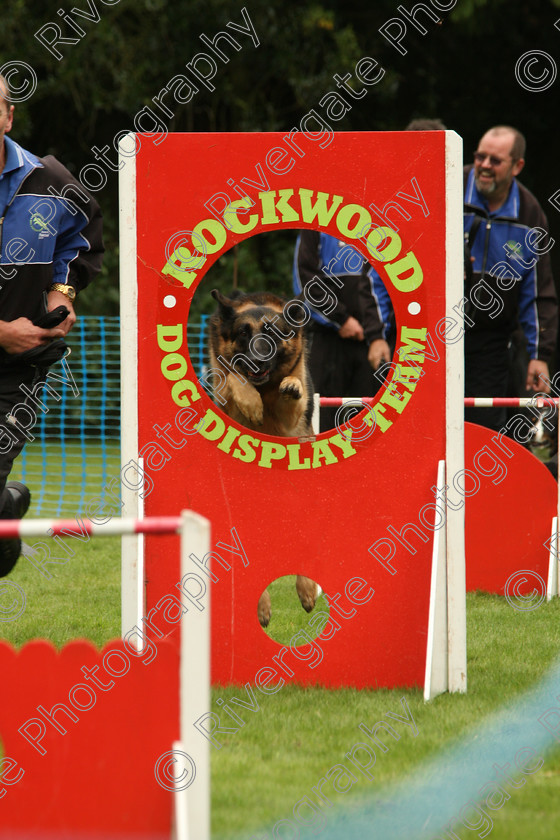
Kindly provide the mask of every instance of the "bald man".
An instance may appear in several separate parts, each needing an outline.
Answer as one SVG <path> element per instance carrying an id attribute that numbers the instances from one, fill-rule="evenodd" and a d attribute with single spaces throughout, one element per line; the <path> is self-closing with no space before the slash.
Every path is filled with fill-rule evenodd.
<path id="1" fill-rule="evenodd" d="M 535 196 L 516 179 L 525 165 L 525 139 L 517 129 L 510 126 L 494 126 L 483 135 L 474 154 L 474 164 L 465 168 L 464 227 L 465 238 L 472 260 L 472 276 L 466 279 L 465 294 L 465 396 L 506 397 L 509 369 L 509 350 L 514 332 L 521 325 L 526 341 L 529 360 L 526 378 L 526 389 L 548 392 L 549 364 L 556 346 L 557 318 L 557 303 L 549 252 L 553 242 L 548 233 L 548 221 Z M 505 425 L 506 409 L 466 409 L 464 419 L 499 430 Z"/>

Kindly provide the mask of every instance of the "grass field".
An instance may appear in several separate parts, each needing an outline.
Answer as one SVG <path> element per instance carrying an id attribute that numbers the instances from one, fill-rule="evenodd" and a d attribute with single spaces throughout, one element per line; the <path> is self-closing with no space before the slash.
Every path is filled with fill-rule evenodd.
<path id="1" fill-rule="evenodd" d="M 421 762 L 476 725 L 493 710 L 530 687 L 545 671 L 558 654 L 560 601 L 541 605 L 535 612 L 515 612 L 503 598 L 481 594 L 468 595 L 468 694 L 442 696 L 426 705 L 419 690 L 370 691 L 307 689 L 287 685 L 275 695 L 259 698 L 260 711 L 246 715 L 247 724 L 218 751 L 212 749 L 212 816 L 213 838 L 233 837 L 247 831 L 266 838 L 266 826 L 292 816 L 293 804 L 311 792 L 311 788 L 360 740 L 358 726 L 361 721 L 370 727 L 388 712 L 402 713 L 400 699 L 405 696 L 419 731 L 415 738 L 410 728 L 400 727 L 401 739 L 390 743 L 389 751 L 380 755 L 371 782 L 362 776 L 348 793 L 331 795 L 334 804 L 345 806 L 364 795 L 375 794 L 387 784 L 403 777 Z M 56 567 L 53 578 L 47 581 L 26 560 L 20 560 L 11 578 L 26 590 L 27 610 L 17 621 L 2 624 L 2 636 L 16 646 L 41 635 L 59 646 L 76 637 L 87 637 L 99 646 L 120 634 L 120 539 L 108 538 L 77 546 L 76 554 L 65 565 Z M 548 755 L 542 768 L 495 814 L 491 837 L 497 840 L 551 840 L 559 835 L 560 750 Z M 294 602 L 293 580 L 279 583 L 273 601 L 276 628 L 281 623 L 288 638 L 308 620 L 306 615 Z M 226 699 L 240 692 L 237 688 L 215 690 L 214 697 Z M 458 837 L 478 837 L 479 833 L 462 828 Z"/>
<path id="2" fill-rule="evenodd" d="M 82 442 L 77 440 L 67 441 L 63 445 L 53 440 L 46 441 L 45 446 L 39 439 L 28 444 L 20 457 L 16 460 L 10 478 L 23 481 L 30 488 L 32 499 L 28 517 L 73 517 L 84 512 L 89 502 L 99 500 L 107 481 L 115 477 L 119 487 L 120 461 L 120 444 L 118 439 L 108 439 L 103 447 L 99 442 L 86 439 Z M 53 475 L 59 479 L 53 482 Z"/>

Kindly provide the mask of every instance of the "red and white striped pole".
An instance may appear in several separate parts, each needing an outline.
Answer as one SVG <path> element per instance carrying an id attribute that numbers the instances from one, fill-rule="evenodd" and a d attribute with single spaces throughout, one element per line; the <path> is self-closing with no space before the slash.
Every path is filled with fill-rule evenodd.
<path id="1" fill-rule="evenodd" d="M 560 398 L 526 397 L 508 397 L 502 398 L 480 397 L 468 397 L 464 398 L 464 407 L 475 407 L 479 408 L 492 407 L 525 407 L 530 405 L 540 408 L 546 405 L 556 405 L 560 402 Z M 356 404 L 371 405 L 375 399 L 374 397 L 319 397 L 319 405 L 322 407 L 337 407 L 348 404 Z"/>
<path id="2" fill-rule="evenodd" d="M 504 407 L 522 408 L 530 406 L 534 408 L 540 408 L 550 405 L 556 406 L 560 402 L 559 398 L 534 396 L 535 397 L 508 397 L 502 398 L 480 397 L 470 397 L 464 398 L 464 406 L 477 408 Z M 338 407 L 346 405 L 353 405 L 357 407 L 366 407 L 373 404 L 376 398 L 371 396 L 361 397 L 325 397 L 315 393 L 312 423 L 315 434 L 319 433 L 320 422 L 319 413 L 321 407 Z M 559 425 L 559 441 L 560 439 L 560 423 Z"/>
<path id="3" fill-rule="evenodd" d="M 180 516 L 165 516 L 163 517 L 151 517 L 143 519 L 127 518 L 115 518 L 104 524 L 96 524 L 86 519 L 81 520 L 82 531 L 93 536 L 110 536 L 128 534 L 172 534 L 181 532 L 182 520 Z M 27 519 L 29 520 L 0 520 L 0 538 L 15 537 L 23 538 L 39 536 L 48 537 L 76 537 L 76 520 Z"/>
<path id="4" fill-rule="evenodd" d="M 529 406 L 540 408 L 549 405 L 558 405 L 560 398 L 526 397 L 510 397 L 500 398 L 478 397 L 466 397 L 464 400 L 465 407 L 474 407 L 478 408 L 493 407 L 525 407 Z"/>

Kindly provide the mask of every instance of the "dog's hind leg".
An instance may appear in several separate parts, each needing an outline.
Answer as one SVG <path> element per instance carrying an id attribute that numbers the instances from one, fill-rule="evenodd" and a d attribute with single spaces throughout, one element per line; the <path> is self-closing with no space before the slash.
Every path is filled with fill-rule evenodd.
<path id="1" fill-rule="evenodd" d="M 307 612 L 311 612 L 315 606 L 318 593 L 318 588 L 316 583 L 311 579 L 298 575 L 296 579 L 296 589 L 301 603 L 303 607 Z"/>
<path id="2" fill-rule="evenodd" d="M 270 595 L 267 588 L 259 598 L 258 607 L 258 620 L 262 627 L 267 627 L 270 621 L 271 615 L 271 604 Z"/>

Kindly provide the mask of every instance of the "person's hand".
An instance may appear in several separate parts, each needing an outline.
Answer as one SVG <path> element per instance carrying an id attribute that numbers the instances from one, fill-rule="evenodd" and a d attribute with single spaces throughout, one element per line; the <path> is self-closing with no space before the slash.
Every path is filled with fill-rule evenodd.
<path id="1" fill-rule="evenodd" d="M 529 363 L 527 373 L 526 386 L 527 390 L 540 391 L 548 394 L 550 391 L 550 386 L 547 380 L 549 380 L 549 371 L 547 363 L 533 358 Z"/>
<path id="2" fill-rule="evenodd" d="M 350 315 L 338 331 L 341 338 L 350 339 L 361 341 L 364 339 L 364 335 L 363 328 L 357 319 L 351 316 Z"/>
<path id="3" fill-rule="evenodd" d="M 61 335 L 66 336 L 77 320 L 73 304 L 66 295 L 56 290 L 48 293 L 47 300 L 47 306 L 49 312 L 55 309 L 59 306 L 63 305 L 69 310 L 69 314 L 63 322 L 57 327 L 62 330 Z"/>
<path id="4" fill-rule="evenodd" d="M 385 340 L 381 339 L 377 339 L 370 343 L 368 354 L 368 360 L 372 368 L 375 370 L 379 367 L 382 361 L 389 362 L 391 358 L 389 346 Z"/>
<path id="5" fill-rule="evenodd" d="M 28 318 L 21 317 L 10 322 L 0 322 L 0 345 L 10 354 L 22 353 L 41 345 L 47 345 L 53 338 L 61 337 L 65 334 L 60 325 L 50 329 L 45 329 L 35 326 Z"/>

